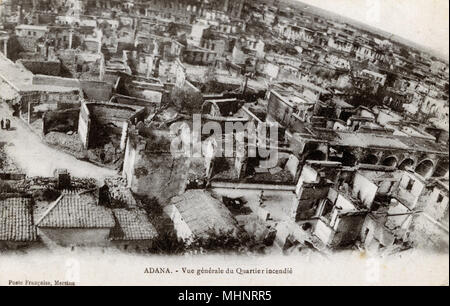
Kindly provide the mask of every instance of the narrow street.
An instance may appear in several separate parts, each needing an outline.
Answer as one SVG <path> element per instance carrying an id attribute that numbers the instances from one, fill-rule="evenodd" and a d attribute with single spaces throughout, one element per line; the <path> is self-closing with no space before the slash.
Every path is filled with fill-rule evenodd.
<path id="1" fill-rule="evenodd" d="M 82 178 L 93 178 L 100 182 L 106 177 L 111 176 L 115 176 L 116 172 L 112 170 L 96 166 L 87 162 L 81 161 L 68 154 L 49 147 L 41 141 L 40 137 L 31 131 L 19 118 L 11 116 L 11 113 L 7 106 L 0 104 L 0 119 L 10 119 L 12 128 L 8 131 L 0 129 L 0 141 L 9 143 L 4 147 L 7 154 L 27 176 L 42 176 L 47 177 L 52 176 L 55 169 L 63 168 L 68 170 L 72 176 Z"/>

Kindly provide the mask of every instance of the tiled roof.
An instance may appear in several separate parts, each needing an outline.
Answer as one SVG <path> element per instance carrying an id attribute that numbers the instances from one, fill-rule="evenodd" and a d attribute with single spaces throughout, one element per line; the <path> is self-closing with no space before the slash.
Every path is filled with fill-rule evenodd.
<path id="1" fill-rule="evenodd" d="M 33 225 L 32 214 L 32 206 L 31 199 L 15 197 L 16 198 L 9 198 L 4 200 L 0 200 L 0 241 L 25 242 L 37 241 L 37 235 L 35 226 Z"/>
<path id="2" fill-rule="evenodd" d="M 36 222 L 36 226 L 48 228 L 84 228 L 88 229 L 99 228 L 113 228 L 115 225 L 114 217 L 110 209 L 97 205 L 95 198 L 83 195 L 63 195 L 59 198 L 58 198 Z"/>
<path id="3" fill-rule="evenodd" d="M 154 227 L 149 221 L 144 211 L 135 209 L 131 210 L 123 209 L 113 209 L 113 213 L 116 219 L 116 226 L 111 232 L 111 240 L 120 241 L 134 241 L 151 240 L 159 235 Z"/>
<path id="4" fill-rule="evenodd" d="M 172 202 L 180 213 L 184 221 L 189 227 L 193 234 L 197 236 L 208 236 L 211 230 L 217 233 L 227 233 L 231 232 L 236 233 L 238 232 L 237 222 L 224 204 L 210 195 L 206 192 L 201 190 L 190 190 L 180 196 L 173 198 Z"/>

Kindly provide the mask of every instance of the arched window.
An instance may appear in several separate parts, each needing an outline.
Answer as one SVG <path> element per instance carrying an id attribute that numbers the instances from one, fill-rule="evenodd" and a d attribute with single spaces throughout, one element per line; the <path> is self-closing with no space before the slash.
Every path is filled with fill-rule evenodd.
<path id="1" fill-rule="evenodd" d="M 425 160 L 418 164 L 418 165 L 415 170 L 415 172 L 425 178 L 429 178 L 432 174 L 434 166 L 433 162 L 429 160 Z"/>
<path id="2" fill-rule="evenodd" d="M 414 165 L 414 160 L 412 159 L 408 158 L 406 159 L 400 164 L 398 168 L 401 170 L 407 170 L 413 167 Z"/>
<path id="3" fill-rule="evenodd" d="M 442 160 L 444 161 L 439 161 L 436 166 L 435 170 L 432 176 L 435 177 L 443 177 L 449 174 L 449 161 L 447 160 Z"/>
<path id="4" fill-rule="evenodd" d="M 393 167 L 397 166 L 398 162 L 397 158 L 394 156 L 390 156 L 383 160 L 382 165 L 384 166 Z"/>

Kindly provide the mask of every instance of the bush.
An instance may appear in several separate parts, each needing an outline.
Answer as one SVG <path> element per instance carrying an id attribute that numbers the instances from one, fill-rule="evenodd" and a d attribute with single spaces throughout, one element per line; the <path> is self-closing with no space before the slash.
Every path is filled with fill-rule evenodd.
<path id="1" fill-rule="evenodd" d="M 171 94 L 171 99 L 172 103 L 181 113 L 190 114 L 200 113 L 202 108 L 203 102 L 203 97 L 200 92 L 190 91 L 177 88 L 174 88 Z"/>
<path id="2" fill-rule="evenodd" d="M 34 199 L 40 201 L 53 202 L 57 200 L 61 194 L 59 191 L 52 189 L 48 188 L 48 189 L 38 191 L 33 195 Z"/>
<path id="3" fill-rule="evenodd" d="M 173 231 L 167 231 L 160 234 L 153 243 L 152 252 L 158 254 L 178 255 L 184 253 L 186 249 L 186 244 L 177 237 Z"/>
<path id="4" fill-rule="evenodd" d="M 237 235 L 230 232 L 217 232 L 212 229 L 207 233 L 207 237 L 196 237 L 192 243 L 186 246 L 186 251 L 196 251 L 218 253 L 230 253 L 243 253 L 248 252 L 261 251 L 261 245 L 256 240 L 256 238 L 250 235 L 244 231 L 239 232 Z"/>
<path id="5" fill-rule="evenodd" d="M 153 253 L 175 255 L 189 253 L 235 253 L 260 252 L 264 250 L 264 245 L 258 242 L 255 237 L 242 230 L 237 235 L 230 232 L 216 232 L 213 228 L 202 237 L 196 237 L 191 241 L 184 241 L 177 236 L 174 229 L 174 225 L 172 221 L 165 213 L 158 200 L 155 198 L 144 196 L 137 196 L 141 208 L 145 210 L 149 220 L 155 227 L 160 235 L 153 242 L 152 250 L 148 250 Z"/>
<path id="6" fill-rule="evenodd" d="M 162 233 L 154 242 L 152 252 L 160 254 L 168 254 L 173 255 L 191 253 L 233 253 L 260 252 L 264 250 L 264 246 L 256 242 L 256 239 L 245 232 L 241 232 L 237 236 L 230 233 L 222 232 L 218 233 L 212 229 L 205 237 L 197 237 L 191 242 L 180 240 L 175 233 L 171 230 Z"/>
<path id="7" fill-rule="evenodd" d="M 12 187 L 7 183 L 0 180 L 0 195 L 3 194 L 12 193 L 16 193 L 17 191 L 16 189 Z"/>

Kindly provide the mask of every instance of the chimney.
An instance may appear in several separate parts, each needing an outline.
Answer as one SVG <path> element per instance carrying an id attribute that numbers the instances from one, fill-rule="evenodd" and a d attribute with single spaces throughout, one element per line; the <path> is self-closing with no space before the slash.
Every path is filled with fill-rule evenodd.
<path id="1" fill-rule="evenodd" d="M 55 177 L 57 181 L 57 189 L 66 189 L 70 188 L 71 184 L 71 178 L 70 174 L 67 169 L 56 169 L 55 172 Z"/>

